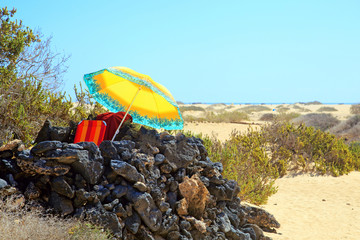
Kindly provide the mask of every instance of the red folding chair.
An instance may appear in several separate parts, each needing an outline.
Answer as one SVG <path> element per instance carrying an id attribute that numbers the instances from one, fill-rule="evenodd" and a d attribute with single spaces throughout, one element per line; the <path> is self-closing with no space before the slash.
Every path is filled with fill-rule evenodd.
<path id="1" fill-rule="evenodd" d="M 102 141 L 103 141 L 106 130 L 106 124 L 104 121 L 96 120 L 82 120 L 78 125 L 75 136 L 74 143 L 83 142 L 94 142 L 98 147 Z"/>

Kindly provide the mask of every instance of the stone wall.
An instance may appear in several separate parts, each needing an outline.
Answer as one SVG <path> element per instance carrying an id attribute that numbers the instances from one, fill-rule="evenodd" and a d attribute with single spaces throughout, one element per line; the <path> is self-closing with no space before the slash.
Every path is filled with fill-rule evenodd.
<path id="1" fill-rule="evenodd" d="M 16 140 L 0 148 L 0 194 L 3 198 L 10 195 L 22 198 L 30 204 L 39 204 L 61 216 L 73 216 L 99 224 L 108 229 L 119 239 L 210 239 L 269 239 L 263 235 L 262 229 L 269 230 L 280 226 L 273 216 L 260 208 L 242 205 L 237 195 L 240 190 L 236 182 L 222 178 L 222 164 L 211 162 L 201 140 L 193 137 L 187 138 L 182 133 L 175 136 L 141 128 L 138 132 L 131 128 L 120 141 L 103 141 L 98 148 L 93 142 L 84 142 L 75 144 L 44 137 L 31 149 L 25 149 L 21 141 Z"/>

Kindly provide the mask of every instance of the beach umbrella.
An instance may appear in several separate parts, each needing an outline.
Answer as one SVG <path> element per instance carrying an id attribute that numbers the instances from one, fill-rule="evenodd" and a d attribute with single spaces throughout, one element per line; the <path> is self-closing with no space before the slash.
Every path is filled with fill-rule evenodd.
<path id="1" fill-rule="evenodd" d="M 175 130 L 183 128 L 183 120 L 178 106 L 175 100 L 169 91 L 162 85 L 154 81 L 148 76 L 125 67 L 112 67 L 84 75 L 84 80 L 89 89 L 89 91 L 96 101 L 108 109 L 112 112 L 126 112 L 123 121 L 128 113 L 132 116 L 133 122 L 149 126 L 155 128 L 162 128 L 168 130 Z M 114 139 L 123 122 L 121 122 L 112 140 Z"/>

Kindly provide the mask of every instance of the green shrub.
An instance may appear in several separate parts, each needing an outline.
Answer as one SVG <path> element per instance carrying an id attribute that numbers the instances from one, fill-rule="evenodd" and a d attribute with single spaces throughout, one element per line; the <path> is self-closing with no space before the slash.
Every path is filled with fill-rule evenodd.
<path id="1" fill-rule="evenodd" d="M 357 162 L 351 153 L 349 148 L 342 139 L 338 139 L 334 135 L 320 130 L 316 130 L 312 127 L 307 127 L 303 124 L 297 126 L 287 123 L 275 123 L 275 124 L 264 126 L 262 130 L 263 134 L 266 134 L 265 138 L 271 154 L 272 158 L 271 162 L 275 164 L 280 160 L 286 159 L 286 163 L 282 164 L 286 168 L 290 166 L 294 166 L 299 168 L 304 171 L 315 171 L 321 174 L 327 174 L 329 173 L 336 176 L 345 174 L 357 169 Z M 279 168 L 280 175 L 284 175 L 285 173 L 283 168 Z"/>
<path id="2" fill-rule="evenodd" d="M 238 182 L 241 190 L 239 196 L 241 199 L 255 204 L 262 204 L 266 202 L 269 197 L 277 191 L 276 187 L 274 186 L 275 180 L 278 176 L 276 169 L 269 162 L 269 158 L 263 145 L 264 140 L 257 132 L 250 129 L 247 135 L 242 135 L 238 132 L 232 132 L 230 139 L 223 143 L 214 138 L 205 137 L 200 134 L 196 135 L 196 137 L 202 138 L 210 159 L 214 162 L 222 162 L 224 170 L 222 174 L 224 178 L 232 179 Z M 186 135 L 191 137 L 191 133 L 187 132 Z"/>

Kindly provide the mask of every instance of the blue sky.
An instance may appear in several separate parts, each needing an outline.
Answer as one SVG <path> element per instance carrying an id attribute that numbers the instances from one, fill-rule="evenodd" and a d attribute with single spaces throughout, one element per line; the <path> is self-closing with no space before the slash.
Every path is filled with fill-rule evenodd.
<path id="1" fill-rule="evenodd" d="M 68 72 L 66 73 L 64 90 L 74 96 L 73 85 L 83 81 L 83 75 L 111 66 L 125 66 L 149 76 L 169 89 L 176 100 L 185 102 L 264 103 L 288 103 L 312 101 L 316 100 L 325 103 L 360 103 L 360 1 L 356 0 L 287 0 L 229 1 L 195 0 L 191 1 L 105 0 L 101 1 L 87 0 L 58 1 L 40 0 L 1 0 L 0 7 L 17 8 L 16 18 L 23 20 L 23 24 L 33 29 L 38 28 L 46 36 L 53 36 L 52 46 L 55 51 L 71 55 Z"/>

